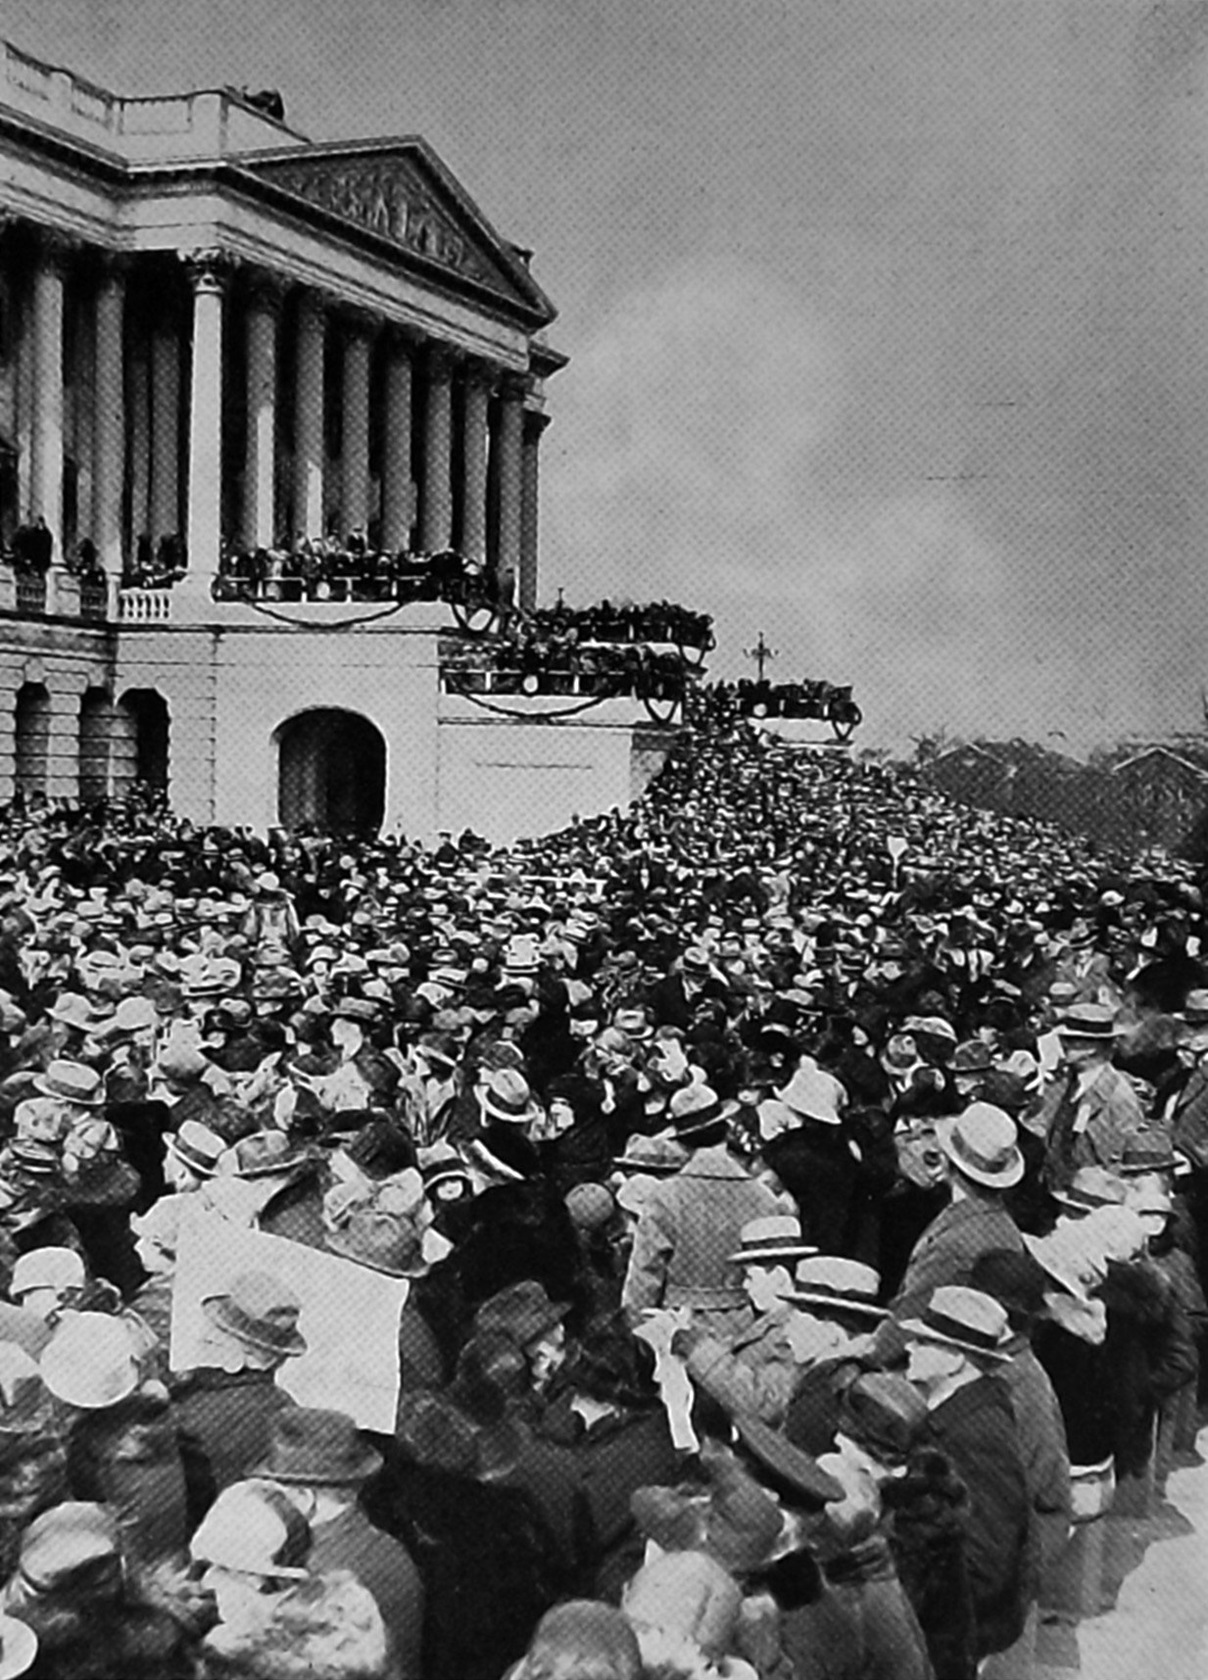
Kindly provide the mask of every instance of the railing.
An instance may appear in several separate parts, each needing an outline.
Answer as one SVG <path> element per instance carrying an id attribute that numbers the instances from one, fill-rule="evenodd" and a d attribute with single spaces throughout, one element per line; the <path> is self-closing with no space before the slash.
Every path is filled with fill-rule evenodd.
<path id="1" fill-rule="evenodd" d="M 168 623 L 173 621 L 173 599 L 171 589 L 149 589 L 126 587 L 119 591 L 118 602 L 119 618 L 125 624 L 143 624 Z"/>
<path id="2" fill-rule="evenodd" d="M 15 603 L 17 612 L 34 615 L 44 615 L 47 610 L 47 576 L 42 573 L 17 573 L 15 577 Z"/>
<path id="3" fill-rule="evenodd" d="M 81 618 L 90 621 L 105 621 L 108 616 L 108 587 L 107 582 L 81 579 L 79 586 L 79 609 Z"/>

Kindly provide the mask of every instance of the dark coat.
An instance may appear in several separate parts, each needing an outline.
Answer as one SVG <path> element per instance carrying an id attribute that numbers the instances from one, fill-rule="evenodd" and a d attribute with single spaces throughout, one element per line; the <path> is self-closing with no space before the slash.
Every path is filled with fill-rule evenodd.
<path id="1" fill-rule="evenodd" d="M 969 1491 L 970 1509 L 966 1556 L 977 1627 L 977 1656 L 1006 1649 L 1019 1637 L 1024 1625 L 1029 1509 L 1028 1494 L 1009 1393 L 1001 1379 L 983 1376 L 963 1387 L 931 1411 L 921 1440 L 947 1456 Z"/>
<path id="2" fill-rule="evenodd" d="M 540 1434 L 568 1451 L 575 1492 L 575 1548 L 578 1582 L 575 1590 L 585 1596 L 619 1602 L 621 1588 L 643 1562 L 644 1544 L 630 1512 L 630 1499 L 640 1486 L 673 1486 L 680 1478 L 681 1468 L 661 1403 L 648 1410 L 625 1410 L 587 1426 L 566 1402 L 554 1403 L 541 1422 Z"/>
<path id="3" fill-rule="evenodd" d="M 354 1505 L 330 1521 L 312 1525 L 313 1544 L 306 1563 L 310 1572 L 320 1574 L 341 1569 L 348 1570 L 373 1596 L 391 1640 L 401 1680 L 419 1680 L 422 1673 L 423 1589 L 418 1571 L 402 1542 L 373 1525 L 360 1505 Z"/>
<path id="4" fill-rule="evenodd" d="M 916 1315 L 937 1287 L 968 1284 L 974 1262 L 984 1253 L 1001 1249 L 1023 1253 L 1023 1240 L 1013 1219 L 997 1197 L 972 1197 L 950 1202 L 925 1230 L 915 1246 L 892 1310 L 897 1321 Z"/>
<path id="5" fill-rule="evenodd" d="M 518 1487 L 480 1482 L 440 1469 L 419 1465 L 393 1452 L 378 1479 L 366 1490 L 365 1503 L 373 1522 L 401 1541 L 419 1569 L 425 1596 L 422 1672 L 425 1680 L 494 1680 L 525 1651 L 535 1623 L 566 1589 L 568 1572 L 545 1522 L 529 1495 Z"/>
<path id="6" fill-rule="evenodd" d="M 1141 1473 L 1150 1458 L 1155 1413 L 1164 1399 L 1195 1377 L 1197 1358 L 1188 1318 L 1171 1283 L 1152 1262 L 1145 1260 L 1124 1264 L 1109 1263 L 1107 1280 L 1100 1292 L 1108 1310 L 1104 1374 L 1110 1395 L 1117 1476 Z"/>
<path id="7" fill-rule="evenodd" d="M 804 1238 L 825 1253 L 844 1253 L 852 1219 L 852 1205 L 860 1175 L 860 1165 L 852 1151 L 846 1127 L 809 1122 L 783 1133 L 764 1146 L 763 1156 L 798 1206 Z"/>
<path id="8" fill-rule="evenodd" d="M 967 1489 L 948 1458 L 940 1451 L 921 1449 L 911 1454 L 905 1477 L 882 1484 L 882 1499 L 887 1518 L 890 1547 L 900 1580 L 924 1633 L 937 1680 L 972 1680 L 976 1667 L 976 1625 L 965 1550 L 971 1514 Z"/>
<path id="9" fill-rule="evenodd" d="M 184 1450 L 207 1467 L 217 1492 L 247 1477 L 267 1458 L 272 1422 L 276 1413 L 295 1404 L 275 1383 L 273 1372 L 246 1371 L 233 1374 L 205 1367 L 194 1372 L 187 1387 L 175 1395 L 173 1403 L 178 1433 Z"/>

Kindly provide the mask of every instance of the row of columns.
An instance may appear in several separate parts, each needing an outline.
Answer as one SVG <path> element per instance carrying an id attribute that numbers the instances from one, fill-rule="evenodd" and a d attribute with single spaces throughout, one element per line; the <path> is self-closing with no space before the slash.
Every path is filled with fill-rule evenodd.
<path id="1" fill-rule="evenodd" d="M 517 578 L 521 603 L 535 595 L 538 444 L 546 417 L 526 408 L 527 380 L 476 361 L 462 364 L 464 398 L 456 412 L 462 432 L 455 449 L 453 386 L 459 363 L 451 348 L 386 327 L 385 414 L 381 468 L 380 542 L 389 552 L 407 547 L 414 522 L 412 471 L 413 378 L 423 374 L 422 441 L 418 547 L 429 554 L 452 545 L 455 502 L 454 461 L 460 463 L 461 551 L 483 561 L 488 555 L 488 460 L 491 456 L 497 488 L 494 554 L 499 571 Z M 163 534 L 179 528 L 180 388 L 185 363 L 183 338 L 173 327 L 157 326 L 151 334 L 148 378 L 131 383 L 132 414 L 125 414 L 125 320 L 128 262 L 106 259 L 95 294 L 91 506 L 80 510 L 80 529 L 90 531 L 106 570 L 121 572 L 127 430 L 134 437 L 133 492 L 136 531 L 145 508 L 147 530 Z M 370 399 L 373 339 L 384 326 L 367 315 L 328 308 L 320 297 L 305 293 L 296 314 L 292 504 L 294 537 L 323 535 L 328 473 L 324 417 L 326 338 L 335 318 L 344 337 L 341 393 L 343 444 L 339 466 L 340 521 L 345 531 L 367 526 L 370 510 Z M 217 562 L 222 534 L 225 295 L 234 267 L 222 251 L 203 251 L 184 259 L 191 290 L 185 538 L 191 567 L 207 576 Z M 63 529 L 64 422 L 63 381 L 64 276 L 70 250 L 48 238 L 40 242 L 33 281 L 29 490 L 30 512 L 41 514 L 58 541 Z M 251 546 L 271 546 L 277 539 L 277 413 L 283 286 L 268 278 L 249 289 L 246 312 L 246 452 L 241 536 Z M 496 426 L 490 424 L 492 395 L 498 398 Z"/>

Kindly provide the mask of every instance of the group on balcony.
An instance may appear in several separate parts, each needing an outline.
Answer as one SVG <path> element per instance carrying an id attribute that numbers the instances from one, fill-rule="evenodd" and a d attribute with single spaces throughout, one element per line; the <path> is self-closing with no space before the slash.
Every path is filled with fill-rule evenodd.
<path id="1" fill-rule="evenodd" d="M 303 538 L 295 547 L 284 543 L 245 551 L 224 546 L 213 588 L 215 601 L 460 601 L 476 596 L 496 601 L 495 574 L 483 565 L 450 549 L 427 555 L 405 550 L 393 553 L 376 550 L 363 530 L 356 530 L 343 537 Z"/>

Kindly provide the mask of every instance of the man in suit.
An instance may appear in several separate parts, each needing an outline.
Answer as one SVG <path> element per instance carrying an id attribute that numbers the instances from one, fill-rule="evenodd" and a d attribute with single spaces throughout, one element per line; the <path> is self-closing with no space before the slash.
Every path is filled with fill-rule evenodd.
<path id="1" fill-rule="evenodd" d="M 1127 1077 L 1112 1065 L 1116 1021 L 1113 1010 L 1099 1003 L 1077 1003 L 1066 1012 L 1057 1029 L 1062 1050 L 1062 1062 L 1046 1090 L 1033 1128 L 1045 1141 L 1044 1181 L 1050 1192 L 1066 1187 L 1079 1166 L 1095 1164 L 1114 1170 L 1122 1160 L 1126 1143 L 1146 1123 L 1139 1097 Z"/>

